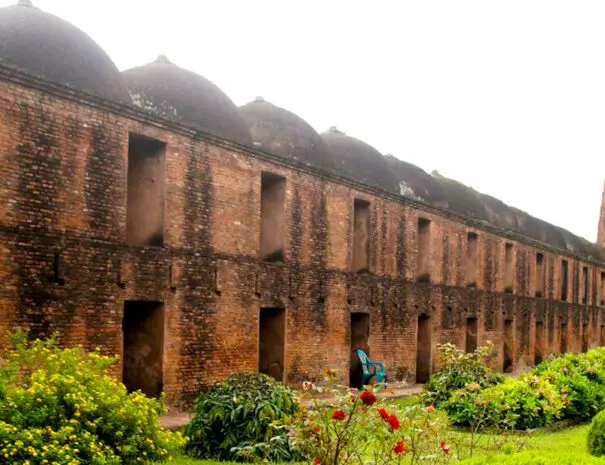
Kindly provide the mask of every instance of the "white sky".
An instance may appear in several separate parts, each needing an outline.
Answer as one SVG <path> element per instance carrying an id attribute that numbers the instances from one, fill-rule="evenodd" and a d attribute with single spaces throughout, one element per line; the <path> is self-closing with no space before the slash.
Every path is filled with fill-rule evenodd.
<path id="1" fill-rule="evenodd" d="M 88 33 L 104 48 L 121 70 L 144 64 L 165 53 L 174 63 L 198 72 L 218 85 L 240 106 L 258 95 L 305 118 L 319 133 L 333 126 L 370 144 L 381 151 L 458 180 L 518 208 L 595 241 L 605 170 L 605 1 L 503 0 L 402 0 L 396 1 L 318 0 L 184 0 L 177 2 L 130 0 L 33 0 L 35 6 L 67 19 Z M 14 4 L 17 0 L 0 0 L 0 6 Z"/>

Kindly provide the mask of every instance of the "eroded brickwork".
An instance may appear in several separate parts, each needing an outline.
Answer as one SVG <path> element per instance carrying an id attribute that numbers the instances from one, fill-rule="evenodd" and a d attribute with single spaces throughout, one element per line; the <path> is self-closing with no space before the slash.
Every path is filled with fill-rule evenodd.
<path id="1" fill-rule="evenodd" d="M 44 87 L 42 82 L 21 82 L 14 76 L 0 80 L 0 236 L 0 275 L 4 281 L 0 294 L 0 329 L 3 335 L 20 325 L 42 336 L 58 331 L 61 343 L 101 347 L 106 353 L 123 355 L 123 316 L 126 301 L 150 301 L 163 303 L 162 385 L 171 406 L 188 405 L 199 390 L 237 370 L 257 370 L 259 362 L 259 317 L 261 308 L 285 308 L 285 323 L 283 380 L 293 385 L 318 377 L 324 367 L 338 367 L 348 378 L 351 348 L 351 312 L 370 314 L 368 348 L 373 359 L 384 361 L 392 379 L 417 379 L 418 320 L 428 318 L 430 331 L 422 337 L 430 351 L 430 370 L 439 367 L 437 344 L 449 341 L 466 347 L 469 318 L 479 346 L 490 340 L 495 343 L 494 367 L 504 369 L 506 328 L 510 329 L 509 351 L 515 369 L 535 363 L 537 342 L 541 358 L 565 349 L 577 352 L 603 342 L 603 325 L 601 273 L 605 265 L 553 250 L 448 214 L 300 167 L 146 117 L 131 110 L 106 108 L 102 102 L 82 101 L 64 91 Z M 127 244 L 128 141 L 130 132 L 165 142 L 164 228 L 161 248 Z M 283 262 L 270 263 L 260 260 L 261 182 L 263 171 L 285 178 Z M 368 271 L 352 272 L 355 198 L 369 203 Z M 561 302 L 561 259 L 569 261 L 567 302 Z M 536 298 L 537 253 L 543 254 L 543 297 Z M 584 306 L 579 301 L 584 266 L 589 267 L 589 293 Z M 430 221 L 430 232 L 426 244 L 419 248 L 418 220 Z M 506 244 L 512 244 L 512 289 L 506 280 Z M 476 235 L 476 255 L 467 251 L 469 233 Z M 469 265 L 477 270 L 470 288 L 466 271 Z M 428 261 L 423 261 L 422 250 L 428 250 Z"/>

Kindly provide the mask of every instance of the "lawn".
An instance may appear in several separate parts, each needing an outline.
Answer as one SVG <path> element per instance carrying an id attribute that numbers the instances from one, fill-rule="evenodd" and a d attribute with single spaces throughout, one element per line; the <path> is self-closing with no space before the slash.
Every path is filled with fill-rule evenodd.
<path id="1" fill-rule="evenodd" d="M 573 451 L 582 455 L 590 456 L 586 450 L 586 437 L 588 425 L 580 425 L 553 432 L 551 428 L 531 434 L 525 443 L 524 450 L 529 450 L 542 451 L 550 453 L 566 453 Z M 177 465 L 227 465 L 227 462 L 218 462 L 210 460 L 198 460 L 187 458 L 179 458 L 175 461 Z M 481 449 L 481 444 L 480 442 L 476 455 L 485 454 Z M 454 463 L 453 459 L 450 463 Z M 605 465 L 605 458 L 603 462 Z"/>

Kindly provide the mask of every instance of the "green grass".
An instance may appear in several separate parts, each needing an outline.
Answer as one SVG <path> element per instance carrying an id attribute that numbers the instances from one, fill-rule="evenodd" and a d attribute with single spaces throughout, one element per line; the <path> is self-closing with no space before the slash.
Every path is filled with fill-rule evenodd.
<path id="1" fill-rule="evenodd" d="M 554 432 L 551 430 L 546 430 L 534 433 L 528 437 L 527 441 L 524 445 L 524 450 L 532 450 L 543 451 L 553 453 L 559 452 L 564 453 L 571 451 L 577 452 L 587 456 L 589 455 L 586 449 L 586 437 L 588 425 L 582 425 L 567 428 Z M 175 461 L 177 465 L 232 465 L 228 462 L 218 462 L 210 460 L 198 460 L 187 458 L 179 458 Z M 482 447 L 485 443 L 485 439 L 482 438 L 475 455 L 483 455 L 492 454 L 495 452 L 485 452 Z M 459 433 L 463 435 L 468 433 Z"/>
<path id="2" fill-rule="evenodd" d="M 568 453 L 572 451 L 589 457 L 586 447 L 586 438 L 588 425 L 573 426 L 557 429 L 556 426 L 537 431 L 525 437 L 514 435 L 504 438 L 500 441 L 508 445 L 512 451 L 521 445 L 524 451 L 531 450 L 552 453 Z M 499 448 L 494 451 L 494 436 L 482 435 L 481 434 L 472 456 L 489 455 L 506 452 Z M 176 458 L 176 465 L 243 465 L 230 462 L 220 462 L 209 460 L 198 460 L 185 457 Z M 419 400 L 419 396 L 415 395 L 395 400 L 388 400 L 387 404 L 391 402 L 404 406 L 416 404 Z M 456 439 L 467 444 L 470 440 L 470 434 L 452 429 L 451 433 L 452 446 Z M 454 459 L 458 455 L 453 451 L 451 463 L 455 463 Z"/>
<path id="3" fill-rule="evenodd" d="M 549 452 L 553 453 L 574 451 L 587 456 L 589 455 L 586 449 L 586 435 L 588 431 L 588 425 L 582 425 L 563 429 L 559 431 L 545 430 L 534 433 L 528 437 L 523 450 L 533 450 Z M 236 465 L 229 462 L 218 462 L 211 460 L 199 460 L 183 457 L 176 460 L 176 465 Z M 487 452 L 484 450 L 485 442 L 485 437 L 481 437 L 475 456 L 493 454 L 493 451 Z M 468 433 L 459 433 L 466 435 Z"/>
<path id="4" fill-rule="evenodd" d="M 532 436 L 528 445 L 528 449 L 533 449 L 556 452 L 557 451 L 567 451 L 572 450 L 581 451 L 587 454 L 586 445 L 586 437 L 588 429 L 588 425 L 582 425 L 569 428 L 555 432 L 549 432 L 547 431 L 539 432 Z"/>

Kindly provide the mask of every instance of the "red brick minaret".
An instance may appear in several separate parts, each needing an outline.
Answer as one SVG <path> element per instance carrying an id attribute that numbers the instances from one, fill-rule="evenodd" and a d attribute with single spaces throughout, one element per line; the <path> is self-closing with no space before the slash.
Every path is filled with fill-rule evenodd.
<path id="1" fill-rule="evenodd" d="M 604 188 L 602 196 L 602 202 L 601 206 L 599 222 L 598 227 L 597 244 L 605 248 L 605 182 L 604 184 Z"/>

